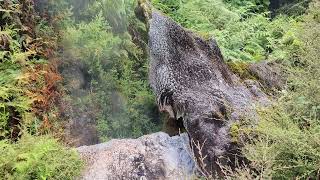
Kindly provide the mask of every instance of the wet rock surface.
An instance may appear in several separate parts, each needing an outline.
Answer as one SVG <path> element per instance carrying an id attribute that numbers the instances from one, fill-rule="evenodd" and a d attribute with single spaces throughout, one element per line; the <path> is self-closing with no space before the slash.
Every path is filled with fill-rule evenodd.
<path id="1" fill-rule="evenodd" d="M 149 36 L 150 62 L 149 81 L 157 97 L 157 100 L 160 110 L 168 112 L 172 119 L 179 120 L 183 119 L 183 123 L 191 141 L 191 146 L 197 159 L 197 163 L 205 174 L 214 174 L 219 173 L 219 165 L 227 165 L 234 166 L 235 159 L 241 159 L 241 157 L 237 157 L 238 152 L 237 145 L 233 144 L 230 137 L 229 129 L 233 123 L 246 119 L 257 120 L 257 115 L 255 110 L 255 106 L 266 105 L 269 101 L 266 95 L 251 83 L 252 87 L 242 83 L 238 77 L 232 73 L 224 62 L 221 52 L 215 40 L 205 40 L 191 32 L 186 30 L 167 17 L 156 11 L 153 11 L 151 20 L 149 18 Z"/>
<path id="2" fill-rule="evenodd" d="M 80 179 L 86 179 L 90 180 L 95 179 L 177 179 L 188 179 L 194 172 L 195 167 L 193 159 L 188 151 L 189 144 L 188 137 L 185 133 L 180 136 L 169 137 L 166 133 L 159 132 L 154 134 L 148 135 L 135 139 L 112 140 L 108 142 L 96 145 L 79 147 L 77 149 L 81 156 L 85 161 L 86 167 Z"/>

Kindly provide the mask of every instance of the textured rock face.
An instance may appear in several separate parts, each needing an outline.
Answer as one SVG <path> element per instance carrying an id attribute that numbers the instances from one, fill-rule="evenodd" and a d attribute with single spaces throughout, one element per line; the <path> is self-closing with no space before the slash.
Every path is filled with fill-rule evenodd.
<path id="1" fill-rule="evenodd" d="M 255 106 L 261 104 L 266 104 L 268 101 L 264 93 L 253 93 L 252 87 L 248 87 L 239 82 L 239 78 L 230 71 L 224 62 L 219 48 L 214 40 L 204 40 L 192 33 L 184 29 L 168 18 L 155 10 L 148 24 L 150 25 L 149 29 L 150 69 L 149 75 L 150 83 L 157 97 L 157 100 L 160 110 L 169 112 L 171 118 L 177 120 L 182 118 L 184 125 L 191 140 L 191 145 L 198 160 L 198 164 L 206 174 L 211 174 L 219 171 L 218 163 L 231 165 L 234 161 L 236 151 L 236 146 L 233 145 L 229 134 L 229 130 L 232 123 L 248 118 L 256 119 Z"/>
<path id="2" fill-rule="evenodd" d="M 194 163 L 188 151 L 188 138 L 186 134 L 182 134 L 181 136 L 170 137 L 164 133 L 156 133 L 136 139 L 112 140 L 106 143 L 90 146 L 84 146 L 77 149 L 80 154 L 86 163 L 86 168 L 82 175 L 82 179 L 86 179 L 90 180 L 95 179 L 174 179 L 187 179 L 194 173 Z"/>
<path id="3" fill-rule="evenodd" d="M 258 63 L 252 64 L 249 67 L 250 74 L 251 73 L 252 74 L 259 79 L 259 80 L 266 88 L 273 89 L 279 89 L 277 90 L 283 89 L 283 88 L 285 85 L 285 75 L 281 70 L 281 66 L 273 62 L 272 62 L 263 61 Z"/>

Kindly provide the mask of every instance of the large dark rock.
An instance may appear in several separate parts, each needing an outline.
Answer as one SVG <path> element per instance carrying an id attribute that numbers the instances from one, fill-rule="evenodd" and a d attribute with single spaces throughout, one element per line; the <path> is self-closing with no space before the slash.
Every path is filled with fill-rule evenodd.
<path id="1" fill-rule="evenodd" d="M 173 120 L 182 120 L 185 128 L 191 140 L 191 146 L 198 161 L 198 165 L 205 175 L 219 173 L 219 164 L 233 166 L 236 158 L 237 146 L 232 143 L 229 131 L 232 124 L 243 119 L 257 119 L 255 111 L 255 105 L 264 105 L 268 103 L 268 99 L 264 93 L 253 93 L 250 88 L 240 83 L 239 78 L 230 71 L 224 62 L 219 48 L 217 44 L 214 40 L 204 40 L 191 32 L 186 30 L 167 17 L 156 11 L 152 11 L 152 16 L 148 23 L 149 27 L 150 69 L 149 73 L 150 83 L 156 95 L 158 104 L 160 110 L 168 112 Z"/>

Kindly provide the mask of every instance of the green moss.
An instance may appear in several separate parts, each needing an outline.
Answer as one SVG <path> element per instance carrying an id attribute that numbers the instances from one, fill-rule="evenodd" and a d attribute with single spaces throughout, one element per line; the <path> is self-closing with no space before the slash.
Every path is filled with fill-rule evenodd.
<path id="1" fill-rule="evenodd" d="M 149 27 L 148 22 L 152 17 L 152 9 L 151 2 L 148 0 L 138 0 L 138 8 L 137 6 L 138 11 L 137 12 L 136 10 L 136 14 L 138 18 L 139 19 L 144 22 Z M 137 13 L 138 12 L 138 14 Z"/>
<path id="2" fill-rule="evenodd" d="M 231 62 L 227 62 L 228 65 L 232 72 L 238 75 L 241 79 L 245 80 L 246 79 L 255 79 L 253 80 L 257 79 L 250 73 L 248 69 L 250 64 L 251 63 L 240 61 L 235 61 Z"/>
<path id="3" fill-rule="evenodd" d="M 237 143 L 238 141 L 238 140 L 240 133 L 240 125 L 237 123 L 235 123 L 231 125 L 230 130 L 231 141 L 234 143 Z"/>
<path id="4" fill-rule="evenodd" d="M 206 40 L 210 40 L 212 37 L 212 35 L 210 33 L 206 32 L 198 32 L 195 34 L 197 34 L 202 38 Z"/>

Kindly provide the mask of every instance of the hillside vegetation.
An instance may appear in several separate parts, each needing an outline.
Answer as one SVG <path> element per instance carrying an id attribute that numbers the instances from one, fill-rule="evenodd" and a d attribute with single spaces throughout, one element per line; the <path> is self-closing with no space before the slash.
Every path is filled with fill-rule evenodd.
<path id="1" fill-rule="evenodd" d="M 61 130 L 62 124 L 58 119 L 59 113 L 55 107 L 61 95 L 58 84 L 61 78 L 57 71 L 55 55 L 57 39 L 57 34 L 47 17 L 42 17 L 34 11 L 34 6 L 33 1 L 27 0 L 21 1 L 0 1 L 0 69 L 0 177 L 4 179 L 72 179 L 80 173 L 82 165 L 78 155 L 75 151 L 65 147 L 59 143 L 53 137 L 62 139 Z"/>
<path id="2" fill-rule="evenodd" d="M 135 0 L 58 0 L 54 1 L 20 0 L 1 0 L 0 5 L 0 177 L 7 179 L 74 179 L 81 172 L 82 164 L 76 152 L 68 147 L 77 137 L 77 133 L 70 138 L 68 131 L 72 134 L 73 129 L 68 129 L 71 120 L 80 124 L 90 124 L 97 132 L 98 143 L 115 138 L 132 138 L 167 129 L 164 127 L 166 117 L 159 112 L 148 83 L 147 27 L 134 16 Z M 320 3 L 316 1 L 297 0 L 293 1 L 281 1 L 276 9 L 269 9 L 274 1 L 264 0 L 152 0 L 153 6 L 183 26 L 208 39 L 213 37 L 218 42 L 226 62 L 231 65 L 242 78 L 251 78 L 245 73 L 247 64 L 263 61 L 279 63 L 287 78 L 285 89 L 271 93 L 275 101 L 270 108 L 259 108 L 260 119 L 258 124 L 236 124 L 232 129 L 249 164 L 232 171 L 229 167 L 224 167 L 225 176 L 232 179 L 316 179 L 320 174 L 320 74 Z"/>

